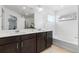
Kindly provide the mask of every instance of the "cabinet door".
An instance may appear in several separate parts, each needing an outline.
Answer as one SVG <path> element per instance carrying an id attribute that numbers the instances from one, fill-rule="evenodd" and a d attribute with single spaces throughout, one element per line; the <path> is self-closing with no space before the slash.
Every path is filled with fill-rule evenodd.
<path id="1" fill-rule="evenodd" d="M 12 44 L 8 44 L 1 46 L 0 47 L 0 53 L 14 53 L 19 52 L 19 43 L 10 43 Z"/>
<path id="2" fill-rule="evenodd" d="M 26 40 L 23 40 L 21 43 L 21 52 L 24 53 L 35 53 L 36 51 L 36 39 L 30 39 Z"/>
<path id="3" fill-rule="evenodd" d="M 38 53 L 44 50 L 46 47 L 45 34 L 46 33 L 37 33 L 37 51 Z"/>
<path id="4" fill-rule="evenodd" d="M 47 32 L 47 39 L 46 43 L 47 41 L 46 46 L 49 47 L 51 46 L 53 41 L 52 36 L 52 31 L 48 31 L 50 32 Z"/>

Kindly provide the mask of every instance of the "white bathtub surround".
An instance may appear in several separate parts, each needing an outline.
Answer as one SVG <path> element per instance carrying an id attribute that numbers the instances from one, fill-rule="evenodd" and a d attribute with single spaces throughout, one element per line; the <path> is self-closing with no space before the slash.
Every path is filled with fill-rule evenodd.
<path id="1" fill-rule="evenodd" d="M 78 46 L 78 6 L 68 6 L 68 8 L 66 9 L 60 10 L 59 13 L 58 11 L 56 15 L 60 17 L 61 16 L 68 15 L 74 13 L 76 13 L 76 19 L 74 20 L 75 19 L 71 20 L 65 21 L 59 21 L 62 20 L 57 18 L 59 17 L 56 17 L 56 21 L 55 32 L 54 38 L 59 40 L 62 41 L 69 43 L 74 44 Z M 66 18 L 65 20 L 67 20 Z"/>

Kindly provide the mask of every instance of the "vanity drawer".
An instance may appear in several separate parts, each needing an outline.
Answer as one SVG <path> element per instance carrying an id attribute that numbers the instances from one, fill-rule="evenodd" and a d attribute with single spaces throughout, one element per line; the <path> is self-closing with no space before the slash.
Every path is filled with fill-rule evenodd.
<path id="1" fill-rule="evenodd" d="M 35 33 L 33 34 L 23 35 L 21 38 L 21 40 L 24 40 L 31 39 L 33 39 L 31 38 L 36 39 L 36 34 Z"/>
<path id="2" fill-rule="evenodd" d="M 46 32 L 40 32 L 42 33 L 37 33 L 37 39 L 41 38 L 45 38 L 46 34 Z"/>
<path id="3" fill-rule="evenodd" d="M 5 44 L 14 42 L 19 41 L 20 41 L 20 37 L 18 36 L 12 36 L 14 37 L 10 37 L 0 38 L 0 45 L 4 45 Z"/>

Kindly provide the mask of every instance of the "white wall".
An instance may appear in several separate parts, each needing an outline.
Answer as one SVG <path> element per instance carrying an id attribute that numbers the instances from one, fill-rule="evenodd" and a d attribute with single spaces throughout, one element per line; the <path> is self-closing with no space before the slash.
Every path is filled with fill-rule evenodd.
<path id="1" fill-rule="evenodd" d="M 35 28 L 39 29 L 43 29 L 50 30 L 54 29 L 54 24 L 48 21 L 48 15 L 55 16 L 54 12 L 49 10 L 49 9 L 46 10 L 45 8 L 44 10 L 40 12 L 36 11 L 35 12 Z"/>
<path id="2" fill-rule="evenodd" d="M 78 19 L 74 20 L 66 21 L 59 22 L 58 20 L 60 19 L 56 19 L 57 22 L 56 23 L 55 33 L 54 38 L 60 40 L 70 43 L 77 45 L 78 45 Z M 62 10 L 57 13 L 57 16 L 65 15 L 70 13 L 75 12 L 77 13 L 78 11 L 77 5 L 76 7 L 66 9 Z M 77 16 L 78 16 L 78 15 L 77 14 Z"/>
<path id="3" fill-rule="evenodd" d="M 44 28 L 44 16 L 47 16 L 43 14 L 45 13 L 44 12 L 40 12 L 36 11 L 34 16 L 35 22 L 34 20 L 35 24 L 35 28 L 40 29 L 40 28 Z"/>

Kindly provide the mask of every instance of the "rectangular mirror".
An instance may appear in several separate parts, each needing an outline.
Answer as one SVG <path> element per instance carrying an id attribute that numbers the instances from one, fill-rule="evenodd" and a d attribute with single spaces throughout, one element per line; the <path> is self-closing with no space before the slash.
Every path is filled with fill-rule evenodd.
<path id="1" fill-rule="evenodd" d="M 17 29 L 17 18 L 15 16 L 11 15 L 10 16 L 8 19 L 9 25 L 9 30 L 13 30 Z"/>
<path id="2" fill-rule="evenodd" d="M 1 13 L 1 17 L 0 15 L 1 19 L 1 29 L 4 30 L 14 30 L 19 29 L 17 30 L 26 29 L 30 29 L 28 28 L 33 29 L 34 29 L 34 12 L 33 8 L 23 5 L 4 5 L 0 7 Z"/>
<path id="3" fill-rule="evenodd" d="M 27 15 L 25 18 L 25 29 L 30 28 L 34 28 L 34 14 L 29 14 L 31 15 Z"/>

